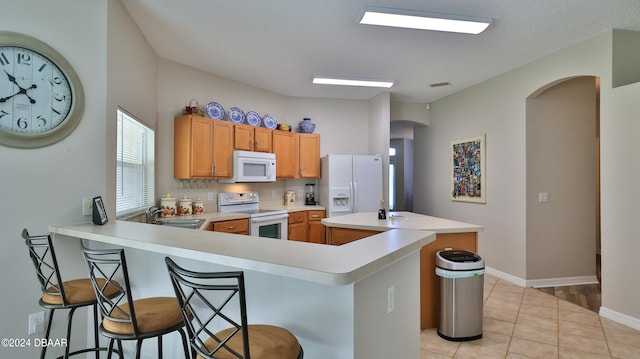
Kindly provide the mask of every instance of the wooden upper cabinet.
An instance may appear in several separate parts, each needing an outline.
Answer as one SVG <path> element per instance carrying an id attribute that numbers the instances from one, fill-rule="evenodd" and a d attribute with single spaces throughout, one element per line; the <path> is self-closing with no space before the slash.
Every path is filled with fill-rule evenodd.
<path id="1" fill-rule="evenodd" d="M 239 150 L 263 152 L 272 152 L 272 130 L 267 128 L 257 127 L 248 125 L 236 124 L 235 126 L 234 141 L 234 149 Z"/>
<path id="2" fill-rule="evenodd" d="M 237 124 L 234 125 L 235 129 L 234 136 L 234 149 L 239 150 L 252 151 L 253 149 L 254 134 L 253 127 L 248 125 L 243 125 Z"/>
<path id="3" fill-rule="evenodd" d="M 174 177 L 179 179 L 198 178 L 226 178 L 232 176 L 232 143 L 233 127 L 231 123 L 197 116 L 187 115 L 174 118 Z"/>
<path id="4" fill-rule="evenodd" d="M 213 167 L 212 176 L 218 178 L 228 178 L 232 176 L 233 172 L 232 156 L 233 130 L 231 123 L 218 120 L 211 120 L 213 123 Z"/>
<path id="5" fill-rule="evenodd" d="M 310 134 L 294 133 L 282 131 L 273 131 L 273 151 L 276 155 L 276 170 L 278 178 L 320 178 L 320 134 Z"/>
<path id="6" fill-rule="evenodd" d="M 272 152 L 272 136 L 273 130 L 265 128 L 256 127 L 254 130 L 254 151 L 263 152 Z"/>
<path id="7" fill-rule="evenodd" d="M 298 178 L 320 178 L 320 136 L 317 134 L 310 134 L 302 133 L 297 135 L 298 140 L 299 160 L 299 165 Z"/>
<path id="8" fill-rule="evenodd" d="M 296 134 L 289 132 L 275 130 L 277 131 L 273 131 L 273 152 L 276 156 L 276 178 L 295 178 L 298 169 L 297 160 Z"/>

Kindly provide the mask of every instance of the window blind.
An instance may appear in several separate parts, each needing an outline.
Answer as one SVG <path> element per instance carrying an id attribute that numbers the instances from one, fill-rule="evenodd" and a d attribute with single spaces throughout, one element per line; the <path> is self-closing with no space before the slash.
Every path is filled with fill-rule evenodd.
<path id="1" fill-rule="evenodd" d="M 144 211 L 148 207 L 154 205 L 154 184 L 155 162 L 154 154 L 155 150 L 155 135 L 154 130 L 121 109 L 117 109 L 117 158 L 116 181 L 116 216 L 120 217 Z"/>

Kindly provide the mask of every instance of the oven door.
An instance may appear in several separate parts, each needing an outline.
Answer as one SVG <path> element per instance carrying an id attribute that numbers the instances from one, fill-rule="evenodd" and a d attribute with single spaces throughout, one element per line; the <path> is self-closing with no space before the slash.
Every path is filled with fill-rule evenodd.
<path id="1" fill-rule="evenodd" d="M 264 216 L 250 218 L 250 235 L 255 236 L 287 240 L 288 238 L 288 214 L 283 214 Z"/>

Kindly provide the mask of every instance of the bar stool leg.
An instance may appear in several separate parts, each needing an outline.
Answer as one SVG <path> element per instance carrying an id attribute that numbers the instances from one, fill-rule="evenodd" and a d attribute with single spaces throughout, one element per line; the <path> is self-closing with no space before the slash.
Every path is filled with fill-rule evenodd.
<path id="1" fill-rule="evenodd" d="M 69 312 L 67 318 L 67 326 L 66 345 L 64 358 L 67 359 L 69 358 L 70 344 L 71 329 L 72 325 L 73 315 L 77 307 L 69 308 Z"/>
<path id="2" fill-rule="evenodd" d="M 48 311 L 49 311 L 47 326 L 45 337 L 46 340 L 48 341 L 50 333 L 52 322 L 54 311 L 55 310 L 50 308 Z M 45 359 L 46 352 L 47 346 L 45 345 L 43 346 L 42 346 L 40 359 Z"/>
<path id="3" fill-rule="evenodd" d="M 93 307 L 93 314 L 94 322 L 93 320 L 94 326 L 94 342 L 96 350 L 95 351 L 95 355 L 96 359 L 100 359 L 99 339 L 98 326 L 98 315 L 97 304 L 95 304 L 91 307 Z"/>
<path id="4" fill-rule="evenodd" d="M 136 359 L 140 359 L 141 346 L 142 346 L 143 339 L 138 339 L 136 343 Z"/>

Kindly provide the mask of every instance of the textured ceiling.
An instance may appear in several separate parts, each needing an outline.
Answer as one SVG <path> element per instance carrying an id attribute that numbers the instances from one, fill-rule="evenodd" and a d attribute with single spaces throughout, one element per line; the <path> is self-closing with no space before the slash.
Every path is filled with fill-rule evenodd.
<path id="1" fill-rule="evenodd" d="M 458 0 L 217 0 L 122 0 L 126 7 L 151 45 L 160 57 L 287 96 L 368 99 L 379 93 L 379 89 L 340 87 L 310 84 L 312 75 L 327 75 L 387 79 L 395 80 L 396 84 L 389 90 L 393 101 L 426 103 L 438 99 L 610 29 L 640 30 L 640 0 L 484 0 L 480 1 Z M 494 21 L 485 32 L 479 35 L 452 34 L 439 32 L 389 28 L 357 24 L 365 6 L 378 6 L 487 17 Z M 449 82 L 447 86 L 434 87 L 430 84 Z"/>

